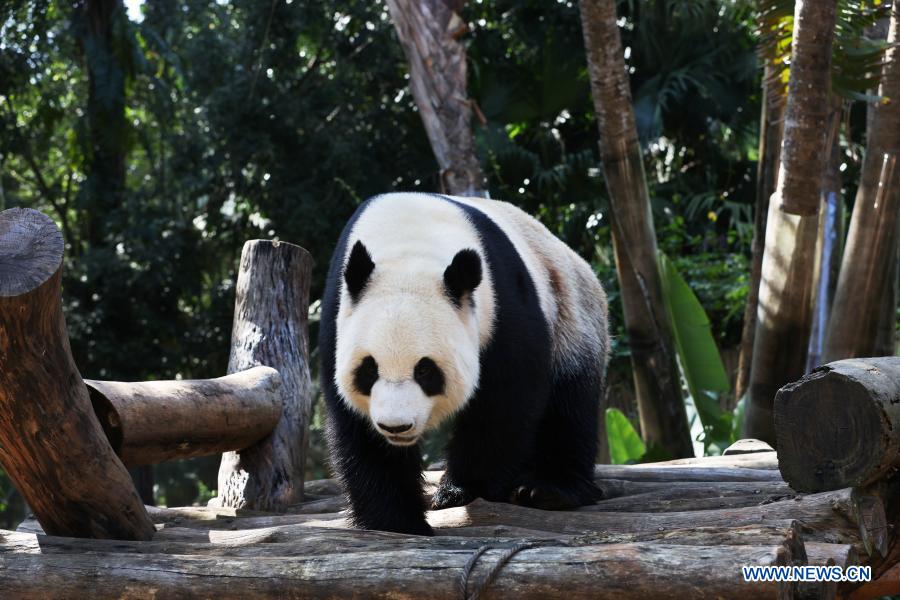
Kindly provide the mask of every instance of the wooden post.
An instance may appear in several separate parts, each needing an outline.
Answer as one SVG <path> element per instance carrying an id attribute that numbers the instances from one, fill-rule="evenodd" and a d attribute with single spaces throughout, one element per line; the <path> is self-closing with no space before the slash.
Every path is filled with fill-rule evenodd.
<path id="1" fill-rule="evenodd" d="M 0 462 L 33 510 L 44 530 L 55 535 L 142 540 L 151 539 L 154 528 L 124 466 L 115 454 L 94 415 L 89 397 L 72 357 L 61 305 L 61 274 L 64 244 L 60 231 L 49 217 L 30 209 L 13 208 L 0 213 Z"/>
<path id="2" fill-rule="evenodd" d="M 246 371 L 211 380 L 157 381 L 132 383 L 86 380 L 95 411 L 111 444 L 124 463 L 129 466 L 155 464 L 169 460 L 214 454 L 250 447 L 270 433 L 279 421 L 282 412 L 281 379 L 277 371 L 268 367 L 256 367 Z"/>
<path id="3" fill-rule="evenodd" d="M 775 421 L 778 444 L 779 467 L 785 480 L 797 491 L 821 491 L 872 483 L 900 465 L 900 357 L 837 360 L 821 367 L 801 379 L 782 388 L 775 397 Z"/>
<path id="4" fill-rule="evenodd" d="M 276 368 L 282 376 L 282 417 L 270 436 L 251 448 L 223 454 L 218 481 L 218 497 L 211 501 L 212 505 L 261 510 L 281 510 L 302 500 L 305 455 L 311 406 L 312 385 L 308 365 L 308 296 L 312 264 L 310 254 L 301 247 L 285 242 L 254 240 L 244 244 L 236 288 L 236 304 L 228 372 L 233 373 L 260 365 Z"/>

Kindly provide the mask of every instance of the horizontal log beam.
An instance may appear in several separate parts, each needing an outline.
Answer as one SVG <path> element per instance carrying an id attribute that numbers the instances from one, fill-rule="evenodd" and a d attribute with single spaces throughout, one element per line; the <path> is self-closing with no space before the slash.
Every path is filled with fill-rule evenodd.
<path id="1" fill-rule="evenodd" d="M 654 494 L 661 500 L 686 500 L 741 496 L 758 496 L 762 498 L 781 498 L 797 495 L 784 481 L 738 482 L 675 482 L 633 481 L 617 479 L 596 479 L 595 482 L 603 493 L 603 504 L 617 499 L 625 502 L 624 498 L 640 495 Z"/>
<path id="2" fill-rule="evenodd" d="M 652 492 L 599 501 L 595 504 L 579 508 L 578 511 L 601 512 L 654 513 L 699 511 L 760 506 L 787 499 L 793 499 L 797 494 L 789 490 L 774 494 L 765 494 L 757 493 L 741 495 L 716 496 L 711 492 L 709 497 L 695 498 L 670 498 L 668 492 Z"/>
<path id="3" fill-rule="evenodd" d="M 0 588 L 11 597 L 27 600 L 54 597 L 120 598 L 144 591 L 156 598 L 198 598 L 221 597 L 262 598 L 276 597 L 309 598 L 359 597 L 436 599 L 458 597 L 459 576 L 474 551 L 470 548 L 455 548 L 398 550 L 372 553 L 341 553 L 308 557 L 237 557 L 142 554 L 139 561 L 126 554 L 0 554 Z M 699 589 L 710 597 L 792 598 L 791 584 L 747 583 L 741 579 L 741 565 L 788 565 L 793 559 L 788 545 L 768 547 L 674 546 L 655 544 L 613 544 L 601 546 L 527 548 L 515 554 L 481 594 L 481 598 L 541 598 L 554 597 L 627 600 L 660 597 L 694 597 Z M 479 557 L 470 579 L 470 592 L 477 587 L 505 550 L 492 548 Z"/>
<path id="4" fill-rule="evenodd" d="M 741 467 L 719 466 L 712 467 L 696 466 L 692 463 L 671 465 L 652 463 L 645 465 L 595 465 L 594 478 L 611 479 L 622 479 L 634 481 L 665 481 L 669 482 L 682 481 L 734 482 L 743 481 L 782 481 L 781 473 L 774 469 L 762 469 Z"/>
<path id="5" fill-rule="evenodd" d="M 775 451 L 770 448 L 767 450 L 753 449 L 753 445 L 748 443 L 757 440 L 744 440 L 750 447 L 750 451 L 741 451 L 740 441 L 728 449 L 737 448 L 731 454 L 719 456 L 707 456 L 648 463 L 642 463 L 625 466 L 629 469 L 636 470 L 647 469 L 684 467 L 766 469 L 778 469 L 778 459 Z M 762 441 L 758 443 L 765 445 Z"/>
<path id="6" fill-rule="evenodd" d="M 797 491 L 819 491 L 872 484 L 900 467 L 900 357 L 837 360 L 818 368 L 798 381 L 780 389 L 775 400 L 775 423 L 779 452 L 779 465 L 785 480 Z"/>
<path id="7" fill-rule="evenodd" d="M 109 440 L 124 463 L 130 466 L 154 464 L 166 461 L 220 453 L 252 446 L 271 432 L 282 415 L 281 378 L 276 370 L 268 367 L 257 367 L 216 379 L 136 382 L 85 380 L 95 412 Z"/>

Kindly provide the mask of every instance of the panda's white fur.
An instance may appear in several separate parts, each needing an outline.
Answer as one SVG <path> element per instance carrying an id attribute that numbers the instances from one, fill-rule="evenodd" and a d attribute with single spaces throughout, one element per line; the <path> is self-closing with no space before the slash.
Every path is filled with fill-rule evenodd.
<path id="1" fill-rule="evenodd" d="M 343 289 L 336 321 L 335 382 L 341 396 L 353 410 L 379 424 L 413 423 L 413 429 L 398 436 L 379 430 L 393 445 L 413 445 L 421 434 L 467 404 L 479 381 L 479 350 L 491 341 L 496 307 L 490 269 L 484 267 L 481 284 L 473 291 L 474 306 L 460 311 L 446 300 L 442 275 L 458 251 L 469 247 L 479 253 L 483 265 L 488 264 L 479 234 L 460 207 L 425 194 L 395 193 L 374 198 L 352 228 L 346 245 L 345 264 L 356 241 L 362 241 L 376 265 L 358 303 Z M 551 336 L 553 371 L 563 375 L 585 361 L 606 361 L 606 297 L 589 265 L 533 218 L 512 205 L 494 200 L 453 197 L 454 201 L 477 208 L 495 222 L 512 243 L 531 276 Z M 428 398 L 411 378 L 416 361 L 425 355 L 433 359 L 445 375 L 445 393 Z M 369 396 L 358 392 L 353 383 L 353 370 L 367 354 L 376 357 L 379 377 Z"/>

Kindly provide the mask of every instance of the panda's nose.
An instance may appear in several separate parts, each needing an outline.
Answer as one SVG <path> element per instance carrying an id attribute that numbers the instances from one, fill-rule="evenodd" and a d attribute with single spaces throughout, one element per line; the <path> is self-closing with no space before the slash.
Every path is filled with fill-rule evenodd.
<path id="1" fill-rule="evenodd" d="M 395 425 L 388 425 L 378 422 L 377 425 L 379 428 L 389 433 L 395 434 L 399 434 L 405 432 L 409 430 L 413 427 L 412 423 L 407 424 Z"/>

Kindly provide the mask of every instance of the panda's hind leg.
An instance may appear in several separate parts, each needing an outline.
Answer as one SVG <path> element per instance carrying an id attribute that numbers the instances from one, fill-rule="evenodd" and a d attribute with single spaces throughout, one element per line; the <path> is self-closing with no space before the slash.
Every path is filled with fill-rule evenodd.
<path id="1" fill-rule="evenodd" d="M 598 444 L 598 433 L 602 387 L 602 374 L 599 369 L 595 372 L 588 372 L 556 379 L 537 435 L 533 466 L 525 480 L 513 492 L 511 500 L 518 504 L 549 510 L 562 510 L 592 504 L 601 498 L 602 494 L 592 480 Z"/>

